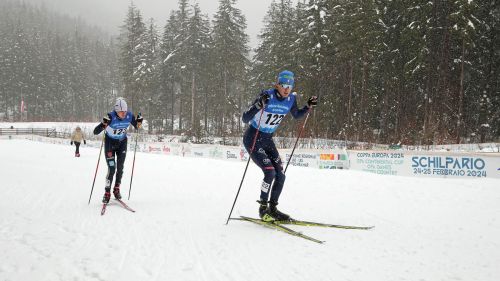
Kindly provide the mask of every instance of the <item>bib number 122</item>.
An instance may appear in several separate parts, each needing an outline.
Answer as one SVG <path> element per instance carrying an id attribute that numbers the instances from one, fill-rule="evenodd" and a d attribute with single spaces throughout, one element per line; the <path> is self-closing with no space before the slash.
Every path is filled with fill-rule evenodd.
<path id="1" fill-rule="evenodd" d="M 267 121 L 266 119 L 265 124 L 273 125 L 277 125 L 281 122 L 285 115 L 281 114 L 274 114 L 269 113 L 268 115 L 267 113 Z"/>

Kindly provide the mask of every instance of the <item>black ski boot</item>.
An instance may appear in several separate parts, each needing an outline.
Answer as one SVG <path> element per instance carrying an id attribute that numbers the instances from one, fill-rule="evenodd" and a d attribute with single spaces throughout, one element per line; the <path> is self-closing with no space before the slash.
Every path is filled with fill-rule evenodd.
<path id="1" fill-rule="evenodd" d="M 287 214 L 281 212 L 276 208 L 277 202 L 271 202 L 270 200 L 268 209 L 267 210 L 262 218 L 265 221 L 289 221 L 291 217 Z"/>
<path id="2" fill-rule="evenodd" d="M 117 199 L 121 199 L 122 197 L 120 193 L 120 185 L 118 184 L 116 184 L 113 190 L 114 197 Z"/>
<path id="3" fill-rule="evenodd" d="M 108 204 L 110 200 L 111 196 L 111 195 L 109 191 L 106 191 L 103 197 L 102 201 L 104 204 Z"/>
<path id="4" fill-rule="evenodd" d="M 262 200 L 263 199 L 255 201 L 260 204 L 259 209 L 259 217 L 262 219 L 266 212 L 268 207 L 267 202 L 266 200 Z"/>

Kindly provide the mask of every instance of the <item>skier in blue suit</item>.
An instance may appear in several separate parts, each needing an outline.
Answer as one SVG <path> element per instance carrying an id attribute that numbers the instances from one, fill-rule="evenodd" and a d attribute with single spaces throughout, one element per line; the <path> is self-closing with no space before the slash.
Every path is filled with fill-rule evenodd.
<path id="1" fill-rule="evenodd" d="M 102 202 L 106 204 L 109 203 L 110 197 L 111 185 L 116 171 L 115 185 L 113 191 L 114 197 L 121 200 L 120 188 L 121 180 L 123 173 L 123 167 L 127 151 L 127 130 L 130 125 L 134 126 L 137 129 L 141 127 L 143 119 L 140 113 L 136 118 L 132 112 L 128 111 L 126 101 L 122 98 L 118 98 L 114 106 L 114 110 L 103 117 L 102 122 L 97 125 L 94 130 L 94 134 L 97 135 L 104 130 L 105 132 L 104 148 L 108 172 L 106 178 L 105 193 Z"/>
<path id="2" fill-rule="evenodd" d="M 272 138 L 274 133 L 287 113 L 290 112 L 295 119 L 301 118 L 313 107 L 317 105 L 317 97 L 313 96 L 308 99 L 307 105 L 300 109 L 297 107 L 296 92 L 291 92 L 294 85 L 294 74 L 290 71 L 284 71 L 279 73 L 275 87 L 261 92 L 246 112 L 243 113 L 242 119 L 244 123 L 251 123 L 244 135 L 243 143 L 251 158 L 262 170 L 264 174 L 264 178 L 262 183 L 259 204 L 259 214 L 260 218 L 266 221 L 277 221 L 289 220 L 290 216 L 277 210 L 278 200 L 282 191 L 285 180 L 285 175 L 283 172 L 283 164 L 278 151 Z M 254 139 L 257 133 L 255 144 L 252 151 Z"/>

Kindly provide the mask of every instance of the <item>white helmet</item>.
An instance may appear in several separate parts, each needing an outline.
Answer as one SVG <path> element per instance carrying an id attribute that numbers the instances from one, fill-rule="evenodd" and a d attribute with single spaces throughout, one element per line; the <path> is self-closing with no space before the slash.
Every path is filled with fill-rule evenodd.
<path id="1" fill-rule="evenodd" d="M 127 111 L 127 104 L 123 97 L 122 99 L 121 97 L 117 99 L 115 104 L 114 107 L 114 111 L 118 112 L 121 111 Z"/>

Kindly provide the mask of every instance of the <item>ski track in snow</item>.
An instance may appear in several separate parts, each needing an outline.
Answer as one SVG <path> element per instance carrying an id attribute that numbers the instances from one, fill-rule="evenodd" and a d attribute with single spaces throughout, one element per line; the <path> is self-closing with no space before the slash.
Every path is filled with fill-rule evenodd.
<path id="1" fill-rule="evenodd" d="M 232 221 L 226 226 L 225 221 L 238 187 L 246 163 L 137 153 L 131 199 L 127 201 L 133 153 L 128 153 L 122 183 L 122 194 L 125 200 L 137 213 L 130 213 L 113 200 L 103 217 L 100 213 L 106 168 L 105 161 L 101 160 L 91 203 L 87 205 L 99 150 L 81 146 L 81 158 L 73 158 L 74 147 L 19 140 L 0 140 L 0 251 L 0 281 L 115 280 L 271 280 L 275 281 L 312 280 L 469 280 L 494 281 L 500 279 L 500 179 L 431 179 L 385 176 L 345 170 L 324 170 L 290 167 L 279 207 L 299 219 L 349 225 L 376 225 L 371 231 L 289 226 L 326 242 L 322 245 L 246 222 Z M 251 163 L 233 215 L 257 216 L 261 171 Z"/>

